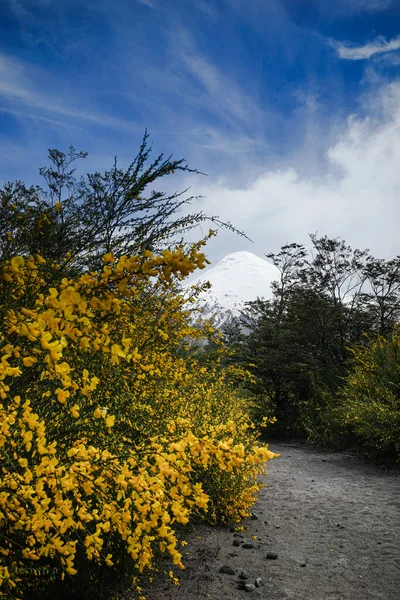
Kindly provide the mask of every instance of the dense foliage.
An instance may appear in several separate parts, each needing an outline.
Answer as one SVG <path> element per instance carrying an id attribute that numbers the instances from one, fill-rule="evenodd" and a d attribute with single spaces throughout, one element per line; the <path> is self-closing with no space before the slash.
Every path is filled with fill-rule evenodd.
<path id="1" fill-rule="evenodd" d="M 369 455 L 385 460 L 400 462 L 400 338 L 397 328 L 387 337 L 378 336 L 364 346 L 357 347 L 352 350 L 352 369 L 346 381 L 341 400 L 334 415 L 339 425 L 350 435 L 355 437 L 362 447 Z"/>
<path id="2" fill-rule="evenodd" d="M 145 198 L 147 186 L 159 177 L 184 167 L 181 163 L 159 158 L 147 169 L 148 152 L 145 142 L 135 162 L 125 172 L 117 169 L 76 181 L 69 163 L 78 155 L 52 152 L 53 166 L 41 171 L 50 186 L 47 191 L 18 184 L 8 185 L 1 191 L 0 310 L 0 597 L 44 597 L 46 584 L 61 580 L 70 587 L 81 572 L 89 579 L 95 576 L 94 564 L 131 572 L 140 596 L 140 574 L 157 568 L 157 556 L 168 554 L 172 564 L 183 568 L 179 528 L 193 516 L 222 521 L 237 521 L 247 514 L 260 487 L 256 477 L 274 455 L 258 441 L 245 404 L 230 369 L 223 368 L 219 359 L 207 367 L 199 363 L 190 344 L 206 333 L 190 324 L 191 304 L 178 294 L 180 282 L 190 273 L 205 266 L 204 241 L 190 245 L 171 240 L 205 216 L 175 217 L 181 201 L 153 191 Z"/>
<path id="3" fill-rule="evenodd" d="M 233 351 L 233 362 L 249 367 L 255 377 L 247 385 L 259 398 L 258 415 L 276 415 L 275 434 L 283 436 L 305 437 L 319 444 L 343 445 L 352 442 L 369 453 L 373 449 L 389 460 L 399 460 L 399 452 L 393 441 L 395 437 L 400 438 L 395 383 L 397 379 L 398 363 L 396 354 L 397 334 L 391 336 L 400 314 L 400 257 L 389 261 L 375 259 L 366 251 L 354 250 L 339 239 L 311 236 L 311 251 L 298 244 L 285 244 L 278 253 L 266 255 L 280 270 L 280 280 L 273 285 L 273 299 L 268 301 L 259 300 L 248 305 L 240 320 L 229 325 L 225 330 L 225 339 Z M 344 413 L 357 417 L 357 424 L 350 428 Z"/>

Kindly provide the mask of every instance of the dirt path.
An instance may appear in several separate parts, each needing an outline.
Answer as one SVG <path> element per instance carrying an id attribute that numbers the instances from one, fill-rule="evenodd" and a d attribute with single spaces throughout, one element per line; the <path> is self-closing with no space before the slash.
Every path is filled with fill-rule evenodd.
<path id="1" fill-rule="evenodd" d="M 281 453 L 281 458 L 270 463 L 268 484 L 254 510 L 259 519 L 245 521 L 245 540 L 239 537 L 229 528 L 214 529 L 202 526 L 191 536 L 185 557 L 186 570 L 182 572 L 180 587 L 175 587 L 160 580 L 147 590 L 148 600 L 198 600 L 206 598 L 213 600 L 237 600 L 247 596 L 246 591 L 239 590 L 239 575 L 243 569 L 248 575 L 247 583 L 254 584 L 257 577 L 262 577 L 263 585 L 252 590 L 252 597 L 273 600 L 400 600 L 400 475 L 388 473 L 346 454 L 322 454 L 302 444 L 271 444 L 271 449 Z M 235 573 L 231 575 L 218 572 L 222 566 L 230 566 Z M 235 539 L 241 544 L 247 541 L 255 544 L 253 548 L 233 545 Z M 268 552 L 277 553 L 277 559 L 265 558 Z"/>

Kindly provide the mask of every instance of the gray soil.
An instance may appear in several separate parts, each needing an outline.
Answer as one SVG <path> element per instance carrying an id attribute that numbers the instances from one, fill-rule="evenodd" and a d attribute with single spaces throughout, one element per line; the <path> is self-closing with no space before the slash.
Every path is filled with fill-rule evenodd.
<path id="1" fill-rule="evenodd" d="M 187 538 L 189 542 L 184 554 L 185 570 L 180 573 L 180 586 L 174 586 L 158 578 L 146 590 L 147 600 L 198 600 L 206 598 L 213 600 L 240 600 L 248 595 L 265 600 L 400 600 L 400 478 L 398 473 L 383 470 L 345 453 L 320 453 L 302 444 L 275 443 L 270 445 L 271 450 L 279 452 L 281 457 L 270 462 L 267 483 L 254 510 L 257 519 L 242 522 L 246 529 L 242 539 L 229 527 L 217 528 L 198 526 Z M 241 581 L 254 585 L 256 578 L 262 578 L 261 586 L 247 590 L 238 589 Z M 233 574 L 221 573 L 220 568 L 231 567 Z M 240 580 L 241 571 L 245 571 L 249 578 Z M 267 558 L 267 553 L 276 553 L 278 558 Z M 243 547 L 246 542 L 254 543 L 254 548 Z"/>

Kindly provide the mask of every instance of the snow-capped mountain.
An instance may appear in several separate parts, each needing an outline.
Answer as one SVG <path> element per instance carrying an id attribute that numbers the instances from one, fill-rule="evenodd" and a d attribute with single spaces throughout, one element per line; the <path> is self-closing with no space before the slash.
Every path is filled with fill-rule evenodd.
<path id="1" fill-rule="evenodd" d="M 194 285 L 210 282 L 211 288 L 200 295 L 197 303 L 199 307 L 203 308 L 203 317 L 212 318 L 217 328 L 230 321 L 234 317 L 239 315 L 244 306 L 245 302 L 254 300 L 258 298 L 270 299 L 272 296 L 271 283 L 279 278 L 279 271 L 275 266 L 263 259 L 249 252 L 243 251 L 227 255 L 213 267 L 209 268 L 185 286 L 186 290 Z"/>

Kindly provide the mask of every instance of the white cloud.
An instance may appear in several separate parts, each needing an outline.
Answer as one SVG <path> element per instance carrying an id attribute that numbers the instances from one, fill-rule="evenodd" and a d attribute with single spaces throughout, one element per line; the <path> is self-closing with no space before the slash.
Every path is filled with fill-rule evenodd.
<path id="1" fill-rule="evenodd" d="M 388 53 L 400 50 L 400 35 L 392 40 L 388 40 L 382 36 L 379 36 L 373 41 L 361 46 L 351 46 L 335 41 L 331 41 L 331 45 L 335 48 L 340 58 L 347 60 L 366 60 L 376 55 Z"/>
<path id="2" fill-rule="evenodd" d="M 341 237 L 354 247 L 369 248 L 375 256 L 392 257 L 400 253 L 399 223 L 400 213 L 400 84 L 392 84 L 383 90 L 380 97 L 380 119 L 349 117 L 344 133 L 330 147 L 326 148 L 327 172 L 323 175 L 317 170 L 311 175 L 303 176 L 299 168 L 282 165 L 281 169 L 266 170 L 255 179 L 242 187 L 221 182 L 211 186 L 201 182 L 194 191 L 206 197 L 200 203 L 207 214 L 219 214 L 221 218 L 244 230 L 253 241 L 253 245 L 223 232 L 210 247 L 210 256 L 216 259 L 229 252 L 243 249 L 252 251 L 260 255 L 266 252 L 278 250 L 281 245 L 289 241 L 307 242 L 307 234 L 318 231 L 322 235 L 326 234 L 332 237 Z"/>

